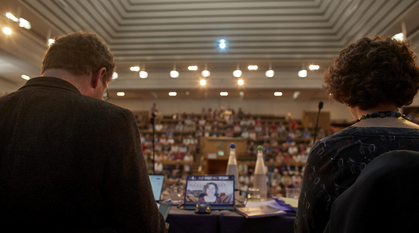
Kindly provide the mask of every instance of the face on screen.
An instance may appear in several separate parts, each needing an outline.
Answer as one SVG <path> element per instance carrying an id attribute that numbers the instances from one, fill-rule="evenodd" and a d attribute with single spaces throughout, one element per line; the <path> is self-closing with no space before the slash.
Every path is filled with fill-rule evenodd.
<path id="1" fill-rule="evenodd" d="M 234 184 L 233 180 L 189 180 L 187 186 L 185 198 L 185 203 L 198 203 L 221 204 L 234 204 L 234 199 L 233 195 L 234 191 Z"/>

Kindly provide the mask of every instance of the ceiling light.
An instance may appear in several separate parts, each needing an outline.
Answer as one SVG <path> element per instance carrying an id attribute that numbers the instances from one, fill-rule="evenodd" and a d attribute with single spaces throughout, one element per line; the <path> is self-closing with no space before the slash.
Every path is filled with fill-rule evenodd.
<path id="1" fill-rule="evenodd" d="M 22 18 L 19 18 L 19 26 L 29 30 L 30 28 L 31 30 L 31 26 L 30 22 Z"/>
<path id="2" fill-rule="evenodd" d="M 206 80 L 202 79 L 200 81 L 200 85 L 203 86 L 207 85 L 206 84 Z"/>
<path id="3" fill-rule="evenodd" d="M 205 77 L 205 78 L 210 76 L 210 71 L 208 71 L 207 66 L 207 65 L 205 62 L 205 67 L 203 71 L 201 73 L 202 76 Z"/>
<path id="4" fill-rule="evenodd" d="M 243 79 L 239 79 L 238 81 L 238 85 L 240 85 L 240 86 L 244 84 L 244 83 Z"/>
<path id="5" fill-rule="evenodd" d="M 188 70 L 190 71 L 194 71 L 198 70 L 198 66 L 188 66 Z"/>
<path id="6" fill-rule="evenodd" d="M 173 78 L 178 78 L 179 76 L 179 72 L 175 70 L 173 70 L 170 72 L 170 76 Z"/>
<path id="7" fill-rule="evenodd" d="M 242 76 L 242 71 L 240 70 L 236 70 L 233 72 L 233 76 L 238 78 Z"/>
<path id="8" fill-rule="evenodd" d="M 26 80 L 29 80 L 31 78 L 27 75 L 23 75 L 25 74 L 21 75 L 21 79 L 22 78 Z"/>
<path id="9" fill-rule="evenodd" d="M 47 42 L 48 47 L 49 47 L 56 42 L 55 41 L 55 40 L 51 38 L 49 38 Z"/>
<path id="10" fill-rule="evenodd" d="M 274 92 L 274 96 L 282 96 L 284 94 L 281 92 Z"/>
<path id="11" fill-rule="evenodd" d="M 136 72 L 140 71 L 140 67 L 138 66 L 133 66 L 129 68 L 131 69 L 129 70 Z"/>
<path id="12" fill-rule="evenodd" d="M 219 48 L 221 49 L 225 49 L 226 47 L 226 40 L 225 39 L 221 39 L 219 42 Z"/>
<path id="13" fill-rule="evenodd" d="M 176 96 L 178 94 L 175 92 L 169 92 L 169 96 Z"/>
<path id="14" fill-rule="evenodd" d="M 265 76 L 269 78 L 272 78 L 274 75 L 274 71 L 272 70 L 268 70 L 265 72 Z"/>
<path id="15" fill-rule="evenodd" d="M 148 77 L 148 72 L 147 72 L 143 70 L 144 71 L 140 71 L 139 73 L 139 77 L 143 79 L 144 79 Z"/>
<path id="16" fill-rule="evenodd" d="M 294 91 L 293 98 L 294 99 L 295 99 L 300 95 L 300 91 L 296 91 L 295 93 Z"/>
<path id="17" fill-rule="evenodd" d="M 228 96 L 228 92 L 220 92 L 220 96 Z"/>
<path id="18" fill-rule="evenodd" d="M 309 68 L 311 70 L 319 70 L 319 65 L 310 65 Z"/>
<path id="19" fill-rule="evenodd" d="M 268 78 L 272 78 L 274 75 L 274 71 L 272 70 L 272 66 L 270 62 L 269 64 L 269 70 L 268 70 L 265 72 L 265 76 Z"/>
<path id="20" fill-rule="evenodd" d="M 301 70 L 298 72 L 298 76 L 301 78 L 303 78 L 307 77 L 307 70 Z"/>
<path id="21" fill-rule="evenodd" d="M 4 26 L 3 31 L 5 34 L 9 35 L 13 32 L 12 31 L 10 28 L 6 27 L 5 28 Z"/>
<path id="22" fill-rule="evenodd" d="M 395 35 L 391 38 L 398 41 L 403 41 L 404 39 L 404 34 L 403 33 L 399 33 Z"/>
<path id="23" fill-rule="evenodd" d="M 176 71 L 176 64 L 173 65 L 173 69 L 170 73 L 170 77 L 174 78 L 178 78 L 179 77 L 179 73 L 180 72 Z"/>
<path id="24" fill-rule="evenodd" d="M 258 68 L 258 66 L 256 65 L 249 65 L 248 68 L 248 70 L 257 70 Z"/>
<path id="25" fill-rule="evenodd" d="M 210 71 L 206 70 L 203 70 L 201 73 L 202 76 L 205 77 L 209 77 L 210 75 Z"/>
<path id="26" fill-rule="evenodd" d="M 121 96 L 119 97 L 125 96 L 125 92 L 117 92 L 117 96 Z"/>
<path id="27" fill-rule="evenodd" d="M 8 12 L 7 14 L 6 12 L 6 17 L 16 22 L 18 22 L 18 18 L 16 17 L 12 14 Z"/>
<path id="28" fill-rule="evenodd" d="M 112 75 L 112 79 L 114 80 L 118 78 L 119 76 L 117 72 L 114 72 Z"/>

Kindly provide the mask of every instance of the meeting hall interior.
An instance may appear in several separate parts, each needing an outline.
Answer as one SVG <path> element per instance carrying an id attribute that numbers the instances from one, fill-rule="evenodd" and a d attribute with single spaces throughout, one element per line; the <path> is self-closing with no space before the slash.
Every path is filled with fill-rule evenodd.
<path id="1" fill-rule="evenodd" d="M 413 0 L 275 0 L 213 0 L 0 0 L 0 97 L 16 91 L 32 78 L 40 76 L 41 62 L 44 54 L 55 38 L 75 31 L 88 30 L 102 37 L 115 57 L 116 70 L 108 87 L 108 102 L 130 110 L 137 120 L 143 153 L 149 174 L 165 175 L 165 180 L 161 196 L 162 200 L 171 199 L 171 186 L 184 186 L 188 175 L 226 174 L 230 143 L 235 143 L 238 173 L 238 195 L 245 197 L 253 186 L 258 147 L 263 146 L 263 162 L 266 170 L 268 195 L 280 198 L 287 197 L 286 190 L 301 187 L 308 154 L 314 142 L 348 127 L 356 121 L 346 105 L 333 100 L 324 89 L 323 74 L 346 45 L 361 38 L 376 35 L 407 41 L 414 52 L 419 53 L 419 0 Z M 399 110 L 419 124 L 419 98 L 415 98 L 412 104 Z M 168 219 L 172 226 L 171 233 L 189 224 L 182 221 L 183 213 L 170 213 Z M 278 223 L 263 222 L 272 228 L 278 224 L 287 232 L 292 232 L 293 216 L 286 216 Z M 240 218 L 236 212 L 219 219 L 217 231 L 222 231 L 224 220 Z M 236 225 L 245 224 L 252 230 L 252 223 L 242 221 Z"/>

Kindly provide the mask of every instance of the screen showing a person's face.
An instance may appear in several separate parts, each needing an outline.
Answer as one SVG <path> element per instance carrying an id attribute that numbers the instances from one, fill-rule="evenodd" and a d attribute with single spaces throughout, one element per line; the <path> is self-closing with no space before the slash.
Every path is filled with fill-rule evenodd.
<path id="1" fill-rule="evenodd" d="M 206 191 L 207 195 L 210 196 L 214 196 L 216 191 L 216 190 L 215 186 L 211 184 L 212 185 L 209 185 Z"/>

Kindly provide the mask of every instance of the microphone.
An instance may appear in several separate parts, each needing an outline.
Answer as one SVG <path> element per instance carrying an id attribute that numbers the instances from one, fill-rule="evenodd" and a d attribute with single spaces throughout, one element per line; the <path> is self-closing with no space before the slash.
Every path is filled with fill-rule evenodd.
<path id="1" fill-rule="evenodd" d="M 318 126 L 319 116 L 320 112 L 323 107 L 323 103 L 321 100 L 318 105 L 318 110 L 319 108 L 318 112 L 316 124 L 314 137 L 313 142 L 313 146 L 315 143 L 315 142 L 317 134 Z"/>

